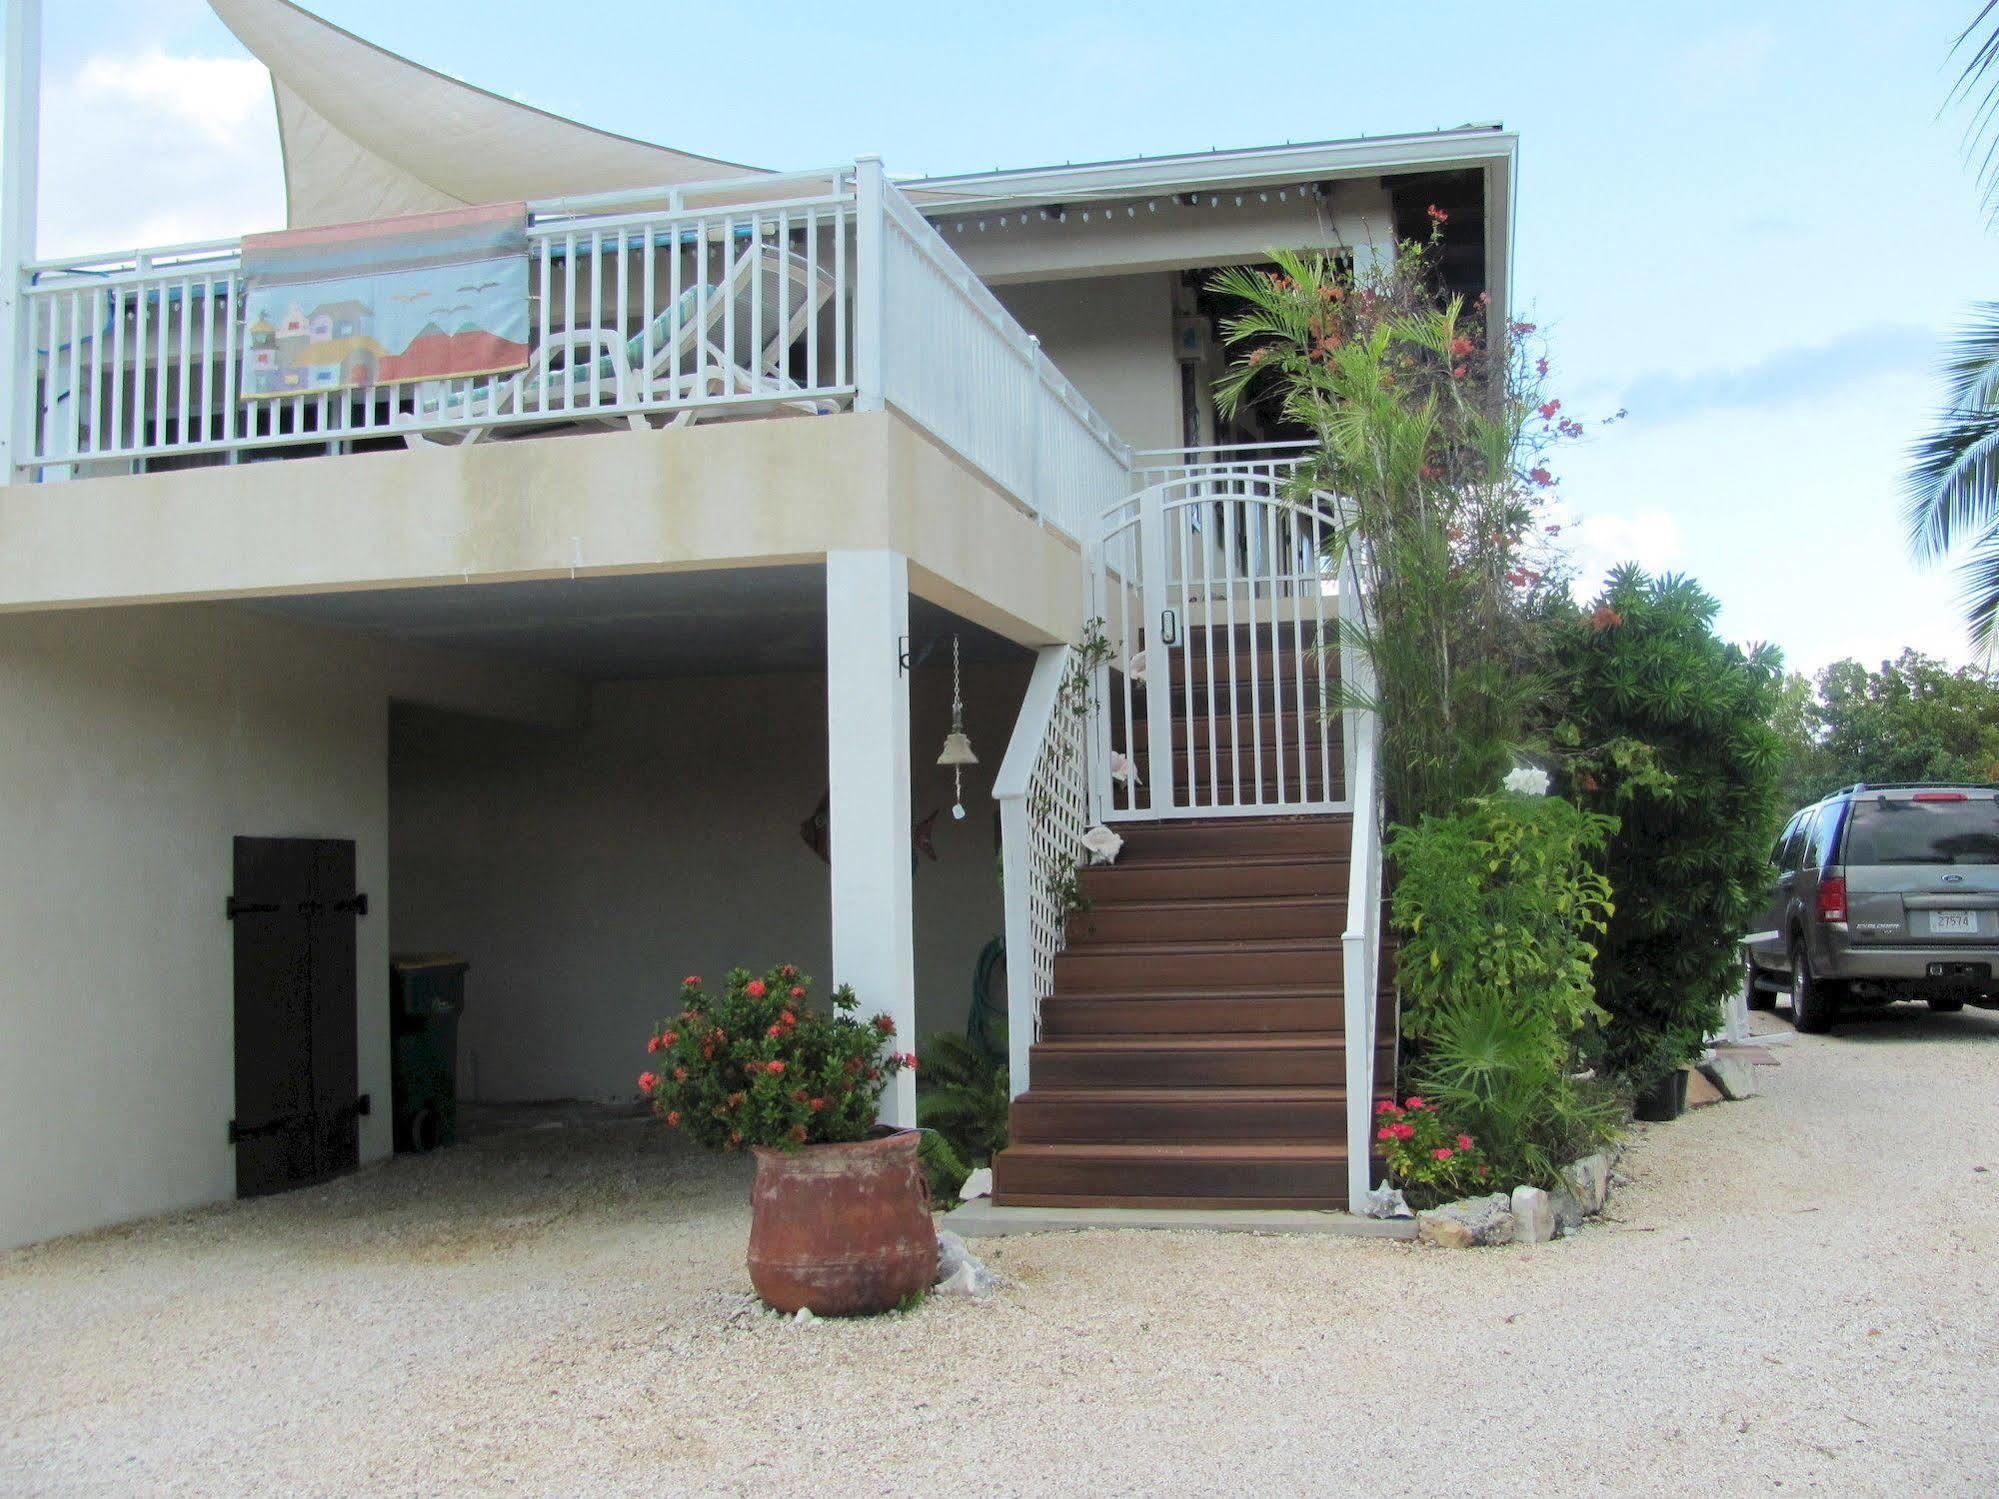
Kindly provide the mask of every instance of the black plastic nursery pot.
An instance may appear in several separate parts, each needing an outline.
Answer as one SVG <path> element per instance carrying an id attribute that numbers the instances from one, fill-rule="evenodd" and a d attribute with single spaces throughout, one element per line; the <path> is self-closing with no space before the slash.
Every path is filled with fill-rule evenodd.
<path id="1" fill-rule="evenodd" d="M 1634 1101 L 1634 1118 L 1644 1122 L 1669 1122 L 1677 1118 L 1685 1111 L 1688 1083 L 1687 1073 L 1683 1068 L 1661 1077 L 1638 1092 Z"/>

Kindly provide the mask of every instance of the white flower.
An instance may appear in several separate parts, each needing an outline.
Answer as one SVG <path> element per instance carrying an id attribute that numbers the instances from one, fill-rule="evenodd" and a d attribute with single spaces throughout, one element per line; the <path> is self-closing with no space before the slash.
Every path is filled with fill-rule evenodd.
<path id="1" fill-rule="evenodd" d="M 1110 773 L 1113 780 L 1132 785 L 1143 785 L 1142 779 L 1138 772 L 1134 761 L 1123 752 L 1113 751 L 1110 764 Z"/>
<path id="2" fill-rule="evenodd" d="M 1146 652 L 1142 650 L 1130 656 L 1127 666 L 1127 677 L 1134 682 L 1145 682 L 1147 673 L 1146 658 Z"/>
<path id="3" fill-rule="evenodd" d="M 1534 766 L 1519 766 L 1510 772 L 1501 783 L 1506 791 L 1533 796 L 1546 796 L 1552 782 L 1546 770 Z"/>
<path id="4" fill-rule="evenodd" d="M 1091 827 L 1082 836 L 1082 845 L 1093 857 L 1096 862 L 1108 864 L 1114 862 L 1122 848 L 1124 840 L 1101 823 Z"/>

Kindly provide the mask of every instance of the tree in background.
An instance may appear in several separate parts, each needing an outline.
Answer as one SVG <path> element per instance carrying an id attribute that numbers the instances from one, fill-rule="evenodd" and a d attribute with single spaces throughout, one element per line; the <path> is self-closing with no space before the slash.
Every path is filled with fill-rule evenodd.
<path id="1" fill-rule="evenodd" d="M 1613 572 L 1591 610 L 1574 618 L 1559 639 L 1554 741 L 1565 746 L 1570 795 L 1580 806 L 1618 819 L 1604 858 L 1616 908 L 1598 945 L 1597 1001 L 1608 1014 L 1602 1033 L 1604 1062 L 1639 1087 L 1695 1058 L 1719 1022 L 1723 1000 L 1741 979 L 1737 945 L 1765 891 L 1768 846 L 1782 819 L 1779 783 L 1786 765 L 1783 742 L 1770 724 L 1782 691 L 1779 653 L 1768 645 L 1741 650 L 1715 634 L 1716 600 L 1687 577 L 1653 577 L 1628 564 Z"/>
<path id="2" fill-rule="evenodd" d="M 1796 674 L 1786 680 L 1772 725 L 1785 744 L 1787 763 L 1784 784 L 1788 806 L 1804 806 L 1838 787 L 1859 782 L 1932 781 L 1999 782 L 1999 682 L 1976 668 L 1956 668 L 1907 648 L 1894 660 L 1871 672 L 1850 658 L 1828 666 L 1813 681 Z"/>

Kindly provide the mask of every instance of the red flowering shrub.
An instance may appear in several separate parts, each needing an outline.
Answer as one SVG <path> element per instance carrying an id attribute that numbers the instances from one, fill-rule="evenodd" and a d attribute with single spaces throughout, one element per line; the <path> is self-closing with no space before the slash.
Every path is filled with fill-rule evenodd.
<path id="1" fill-rule="evenodd" d="M 1375 1106 L 1375 1138 L 1392 1178 L 1413 1206 L 1426 1206 L 1492 1190 L 1490 1167 L 1472 1137 L 1445 1124 L 1435 1105 L 1420 1096 L 1410 1096 L 1401 1105 L 1386 1099 Z"/>
<path id="2" fill-rule="evenodd" d="M 888 1015 L 859 1019 L 852 989 L 840 988 L 825 1011 L 808 1004 L 810 980 L 791 965 L 783 965 L 758 980 L 742 969 L 730 971 L 723 994 L 708 996 L 696 975 L 683 980 L 679 1014 L 657 1026 L 646 1050 L 661 1057 L 662 1074 L 641 1073 L 638 1087 L 669 1126 L 684 1127 L 701 1144 L 718 1150 L 761 1145 L 790 1150 L 800 1145 L 864 1139 L 877 1123 L 879 1098 L 889 1078 L 916 1062 L 915 1055 L 880 1052 L 894 1028 Z"/>

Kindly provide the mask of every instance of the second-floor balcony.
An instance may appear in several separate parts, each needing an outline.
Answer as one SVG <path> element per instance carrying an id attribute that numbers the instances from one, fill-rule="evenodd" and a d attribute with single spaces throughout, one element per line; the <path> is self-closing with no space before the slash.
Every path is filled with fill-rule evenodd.
<path id="1" fill-rule="evenodd" d="M 1042 520 L 1080 540 L 1130 481 L 1130 450 L 873 160 L 829 171 L 529 204 L 529 358 L 524 368 L 491 377 L 371 384 L 307 395 L 244 391 L 241 384 L 250 325 L 239 242 L 214 242 L 34 263 L 22 269 L 18 394 L 11 448 L 18 477 L 48 481 L 424 445 L 496 442 L 534 435 L 759 419 L 801 419 L 892 407 Z"/>

